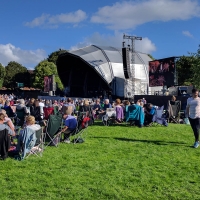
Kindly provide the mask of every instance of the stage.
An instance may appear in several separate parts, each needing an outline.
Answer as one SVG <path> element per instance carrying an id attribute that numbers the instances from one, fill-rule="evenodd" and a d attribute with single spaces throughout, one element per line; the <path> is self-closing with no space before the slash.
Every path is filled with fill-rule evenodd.
<path id="1" fill-rule="evenodd" d="M 144 98 L 146 99 L 147 103 L 152 103 L 154 105 L 159 106 L 159 107 L 164 105 L 165 109 L 166 108 L 168 101 L 171 100 L 172 96 L 168 96 L 152 95 L 135 95 L 134 98 L 134 102 L 137 102 L 137 100 Z M 176 96 L 176 99 L 181 101 L 181 110 L 185 110 L 187 102 L 188 97 L 184 96 Z"/>

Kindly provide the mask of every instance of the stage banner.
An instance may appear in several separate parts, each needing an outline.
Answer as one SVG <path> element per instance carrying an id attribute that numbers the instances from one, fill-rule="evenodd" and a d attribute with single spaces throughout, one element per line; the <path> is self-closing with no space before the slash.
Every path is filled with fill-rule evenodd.
<path id="1" fill-rule="evenodd" d="M 56 91 L 56 88 L 55 75 L 51 75 L 49 76 L 45 76 L 44 79 L 44 92 L 55 91 Z"/>
<path id="2" fill-rule="evenodd" d="M 50 77 L 46 76 L 44 78 L 44 92 L 49 92 L 50 91 L 49 78 Z"/>
<path id="3" fill-rule="evenodd" d="M 161 86 L 165 86 L 169 87 L 174 86 L 175 78 L 175 57 L 169 57 L 171 58 L 167 58 L 158 60 L 150 61 L 149 64 L 149 85 L 150 87 Z"/>

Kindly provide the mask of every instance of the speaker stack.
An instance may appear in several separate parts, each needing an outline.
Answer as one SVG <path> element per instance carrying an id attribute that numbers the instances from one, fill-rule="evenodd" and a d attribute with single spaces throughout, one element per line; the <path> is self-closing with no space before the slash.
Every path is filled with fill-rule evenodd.
<path id="1" fill-rule="evenodd" d="M 123 68 L 125 79 L 129 79 L 131 77 L 130 68 L 130 61 L 129 52 L 129 48 L 127 48 L 123 47 L 122 50 L 123 64 Z"/>

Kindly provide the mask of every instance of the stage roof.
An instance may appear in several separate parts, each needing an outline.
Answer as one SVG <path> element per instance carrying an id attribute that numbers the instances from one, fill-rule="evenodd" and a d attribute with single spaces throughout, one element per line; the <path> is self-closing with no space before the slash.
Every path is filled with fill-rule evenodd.
<path id="1" fill-rule="evenodd" d="M 100 84 L 102 87 L 107 89 L 112 88 L 111 83 L 115 77 L 125 80 L 123 68 L 122 53 L 122 49 L 113 47 L 105 46 L 100 46 L 92 45 L 77 50 L 73 50 L 62 54 L 58 57 L 57 64 L 58 73 L 61 79 L 65 86 L 70 85 L 70 79 L 69 74 L 73 72 L 73 76 L 78 75 L 78 73 L 82 73 L 82 76 L 78 78 L 82 78 L 85 77 L 85 81 L 86 83 L 86 76 L 92 77 L 98 81 L 100 77 L 102 83 Z M 148 66 L 148 64 L 151 59 L 147 54 L 136 52 L 135 57 L 135 65 L 143 65 Z M 86 75 L 85 71 L 88 71 L 89 74 Z M 94 87 L 99 87 L 99 84 L 97 85 Z M 82 80 L 82 84 L 84 84 L 84 81 Z M 141 72 L 140 68 L 137 69 Z M 94 85 L 96 84 L 91 81 Z M 145 77 L 146 80 L 146 74 Z"/>

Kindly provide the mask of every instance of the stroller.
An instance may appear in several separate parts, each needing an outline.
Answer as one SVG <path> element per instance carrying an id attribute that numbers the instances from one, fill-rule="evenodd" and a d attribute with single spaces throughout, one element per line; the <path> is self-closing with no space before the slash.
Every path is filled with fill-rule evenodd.
<path id="1" fill-rule="evenodd" d="M 106 114 L 102 116 L 102 122 L 104 126 L 108 126 L 112 124 L 113 124 L 113 123 L 115 120 L 116 116 L 116 112 L 115 108 L 107 108 L 106 110 Z"/>
<path id="2" fill-rule="evenodd" d="M 167 108 L 168 114 L 168 121 L 170 122 L 177 123 L 181 123 L 179 122 L 180 120 L 180 115 L 181 105 L 181 101 L 168 101 L 168 110 Z"/>

